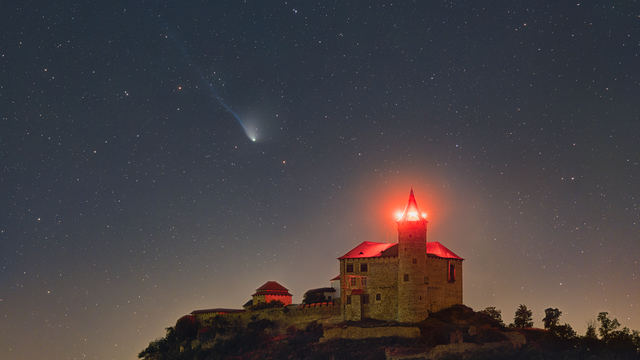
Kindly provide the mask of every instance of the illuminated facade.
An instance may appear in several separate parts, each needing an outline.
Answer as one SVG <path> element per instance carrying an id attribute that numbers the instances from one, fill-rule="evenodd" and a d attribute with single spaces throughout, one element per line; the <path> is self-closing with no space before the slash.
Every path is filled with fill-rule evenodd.
<path id="1" fill-rule="evenodd" d="M 275 281 L 269 281 L 257 289 L 255 293 L 252 296 L 252 303 L 254 306 L 263 303 L 269 303 L 274 300 L 282 302 L 285 306 L 292 304 L 292 296 L 286 288 Z"/>
<path id="2" fill-rule="evenodd" d="M 398 214 L 398 242 L 390 244 L 365 241 L 340 258 L 340 294 L 343 320 L 359 320 L 363 318 L 370 318 L 388 321 L 409 322 L 417 322 L 425 319 L 429 312 L 434 312 L 462 302 L 462 259 L 438 242 L 427 242 L 427 226 L 426 215 L 419 211 L 412 189 L 404 213 Z"/>

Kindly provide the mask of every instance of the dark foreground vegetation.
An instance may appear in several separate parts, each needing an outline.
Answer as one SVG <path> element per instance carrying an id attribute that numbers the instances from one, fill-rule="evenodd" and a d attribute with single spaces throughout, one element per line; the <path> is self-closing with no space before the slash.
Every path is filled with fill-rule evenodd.
<path id="1" fill-rule="evenodd" d="M 167 360 L 182 359 L 195 360 L 319 359 L 332 359 L 385 360 L 385 350 L 390 348 L 403 349 L 408 352 L 425 353 L 438 345 L 449 344 L 452 333 L 459 333 L 465 343 L 483 344 L 505 341 L 509 332 L 518 332 L 526 338 L 526 344 L 518 347 L 511 346 L 491 349 L 482 349 L 464 356 L 457 354 L 443 354 L 441 360 L 472 359 L 573 360 L 594 360 L 598 359 L 613 360 L 640 359 L 640 333 L 622 327 L 616 319 L 610 319 L 607 313 L 600 313 L 596 321 L 589 325 L 585 336 L 578 336 L 568 324 L 560 324 L 559 319 L 562 312 L 557 309 L 547 309 L 543 321 L 545 329 L 534 329 L 530 311 L 523 304 L 516 312 L 513 323 L 507 326 L 502 321 L 500 310 L 491 307 L 476 313 L 466 306 L 455 306 L 430 315 L 426 320 L 414 325 L 421 329 L 421 338 L 407 339 L 393 337 L 356 340 L 340 339 L 318 342 L 323 333 L 322 325 L 314 322 L 304 329 L 297 329 L 294 325 L 288 328 L 286 334 L 275 334 L 273 322 L 255 315 L 245 329 L 229 322 L 219 315 L 210 327 L 202 328 L 187 317 L 179 319 L 175 327 L 166 328 L 166 336 L 151 342 L 137 357 L 147 360 Z M 343 325 L 368 327 L 377 326 L 395 326 L 400 324 L 366 320 L 361 322 L 352 322 Z M 191 348 L 192 340 L 197 340 L 195 347 Z M 209 344 L 204 349 L 202 344 Z"/>

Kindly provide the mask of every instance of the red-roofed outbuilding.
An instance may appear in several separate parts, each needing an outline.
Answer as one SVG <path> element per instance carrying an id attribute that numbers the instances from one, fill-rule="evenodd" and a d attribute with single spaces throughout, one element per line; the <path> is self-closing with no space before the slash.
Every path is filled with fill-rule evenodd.
<path id="1" fill-rule="evenodd" d="M 257 305 L 261 303 L 269 303 L 274 300 L 281 301 L 285 305 L 292 305 L 292 294 L 289 293 L 288 289 L 283 286 L 275 281 L 267 281 L 266 283 L 259 287 L 256 291 L 252 296 L 253 300 L 253 306 Z"/>

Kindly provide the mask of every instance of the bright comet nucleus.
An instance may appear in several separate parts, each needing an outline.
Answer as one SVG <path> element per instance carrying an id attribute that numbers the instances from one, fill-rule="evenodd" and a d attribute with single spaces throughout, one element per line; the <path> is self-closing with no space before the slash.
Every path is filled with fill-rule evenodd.
<path id="1" fill-rule="evenodd" d="M 250 119 L 245 119 L 245 123 L 243 127 L 244 130 L 246 135 L 252 142 L 256 142 L 259 138 L 260 133 L 259 133 L 257 121 L 252 118 L 248 118 Z"/>

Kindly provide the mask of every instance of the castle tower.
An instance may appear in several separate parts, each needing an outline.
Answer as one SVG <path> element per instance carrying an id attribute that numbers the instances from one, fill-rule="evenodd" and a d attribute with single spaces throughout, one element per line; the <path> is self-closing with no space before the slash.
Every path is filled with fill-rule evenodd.
<path id="1" fill-rule="evenodd" d="M 422 214 L 419 210 L 412 189 L 411 190 L 408 202 L 403 213 L 398 215 L 398 289 L 398 303 L 397 322 L 417 322 L 423 320 L 428 316 L 427 281 L 427 266 L 426 235 L 427 227 L 426 214 Z"/>

